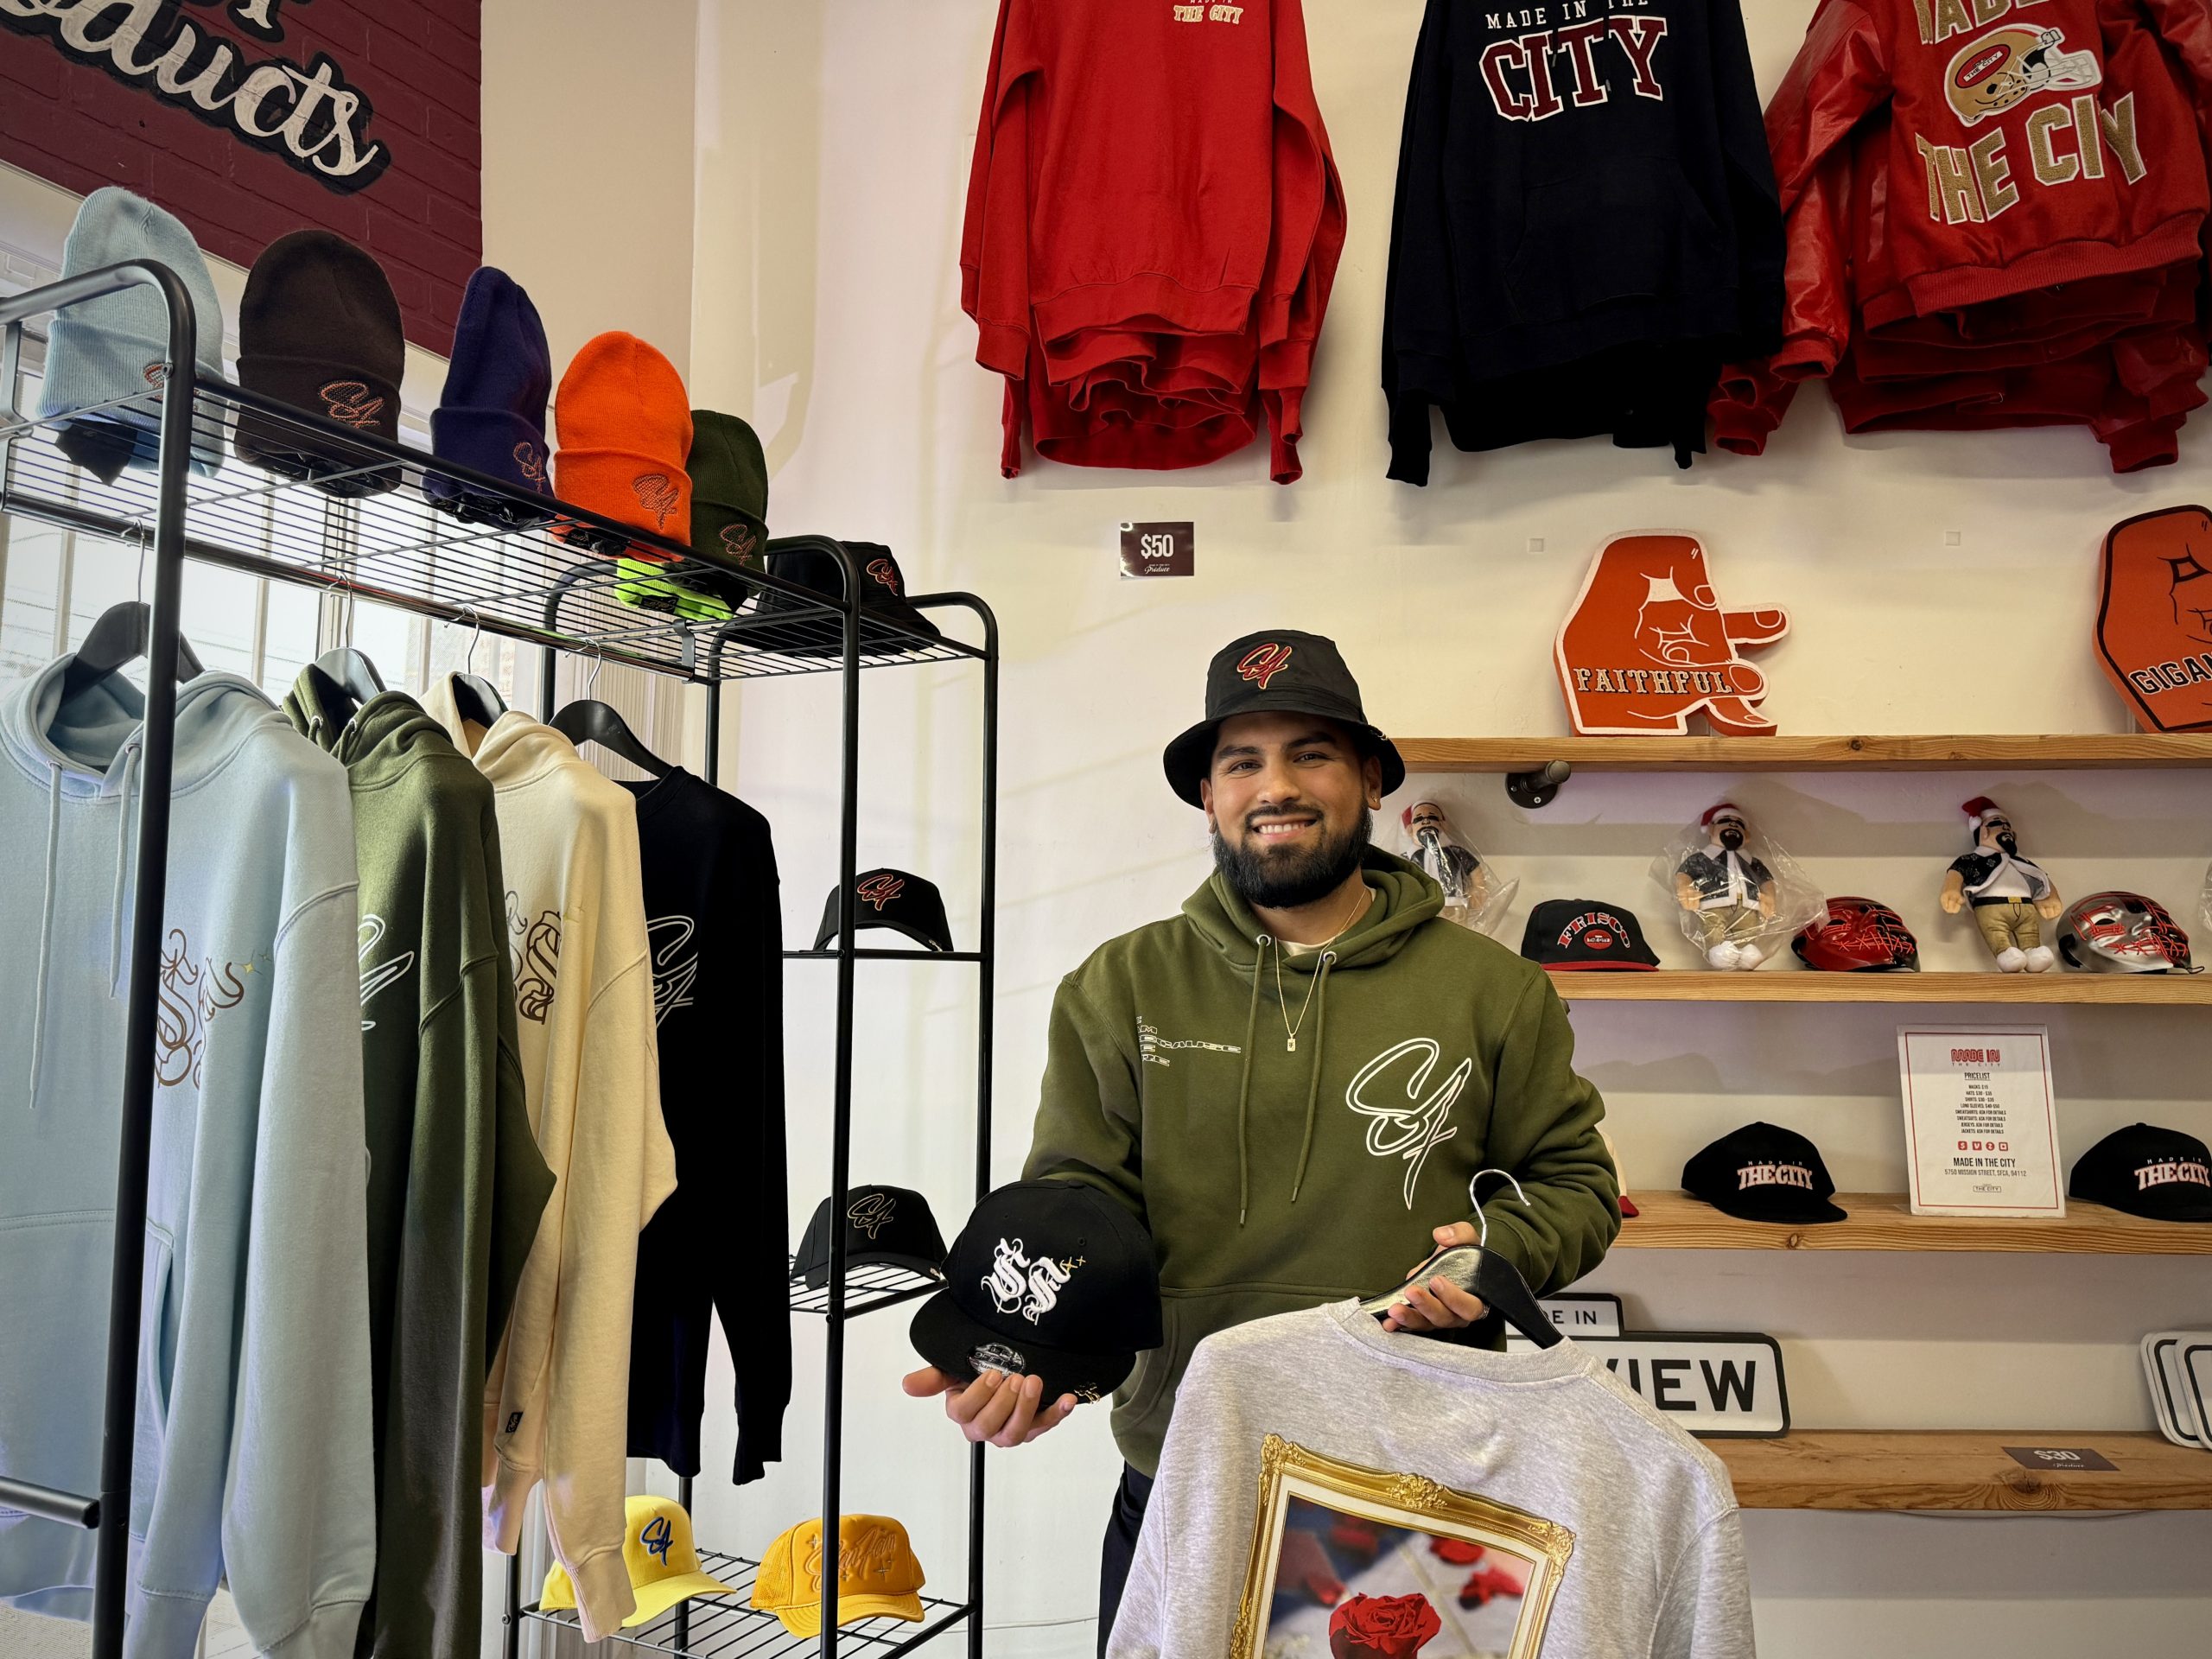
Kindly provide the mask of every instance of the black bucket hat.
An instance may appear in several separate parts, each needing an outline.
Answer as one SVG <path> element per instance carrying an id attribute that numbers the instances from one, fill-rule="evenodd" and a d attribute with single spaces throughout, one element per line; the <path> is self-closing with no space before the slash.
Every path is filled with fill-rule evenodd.
<path id="1" fill-rule="evenodd" d="M 1403 783 L 1406 767 L 1393 742 L 1365 718 L 1359 690 L 1333 641 L 1325 637 L 1295 631 L 1275 631 L 1246 634 L 1215 654 L 1207 671 L 1204 719 L 1172 741 L 1162 754 L 1166 779 L 1178 796 L 1193 806 L 1201 805 L 1199 785 L 1209 772 L 1218 727 L 1227 718 L 1248 713 L 1281 711 L 1317 715 L 1351 728 L 1363 753 L 1378 755 L 1382 763 L 1382 794 L 1389 795 Z"/>

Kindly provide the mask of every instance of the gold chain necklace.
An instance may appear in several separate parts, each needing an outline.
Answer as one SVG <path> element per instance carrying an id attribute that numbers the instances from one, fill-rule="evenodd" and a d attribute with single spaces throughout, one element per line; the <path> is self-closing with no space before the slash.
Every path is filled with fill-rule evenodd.
<path id="1" fill-rule="evenodd" d="M 1305 1021 L 1319 985 L 1320 975 L 1318 970 L 1309 980 L 1309 988 L 1295 1026 L 1289 1020 L 1281 974 L 1282 946 L 1277 942 L 1274 968 L 1278 993 L 1279 1015 L 1284 1023 L 1287 1035 L 1286 1052 L 1296 1052 L 1296 1038 Z M 1349 912 L 1338 930 L 1322 943 L 1325 946 L 1343 935 L 1362 915 L 1372 898 L 1372 891 L 1363 880 L 1353 909 Z M 1324 965 L 1334 959 L 1334 952 L 1324 949 L 1322 952 Z"/>

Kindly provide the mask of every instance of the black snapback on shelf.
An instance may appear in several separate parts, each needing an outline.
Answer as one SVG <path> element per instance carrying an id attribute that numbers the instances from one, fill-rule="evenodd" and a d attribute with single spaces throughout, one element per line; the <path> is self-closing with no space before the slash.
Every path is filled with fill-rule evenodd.
<path id="1" fill-rule="evenodd" d="M 858 570 L 859 649 L 864 655 L 920 649 L 942 638 L 941 631 L 906 598 L 904 577 L 890 549 L 880 543 L 847 541 L 842 543 Z M 810 589 L 831 606 L 844 604 L 846 567 L 834 553 L 812 546 L 766 550 L 766 573 Z M 818 616 L 783 626 L 755 628 L 739 636 L 744 642 L 796 657 L 839 656 L 842 650 L 842 626 L 834 619 Z M 764 590 L 753 614 L 762 618 L 803 610 L 808 602 L 775 590 Z"/>
<path id="2" fill-rule="evenodd" d="M 1633 912 L 1624 906 L 1589 899 L 1555 899 L 1536 904 L 1528 918 L 1520 954 L 1551 971 L 1621 970 L 1649 971 L 1660 967 Z"/>
<path id="3" fill-rule="evenodd" d="M 982 1199 L 953 1244 L 945 1263 L 947 1287 L 923 1304 L 912 1324 L 912 1341 L 921 1357 L 949 1376 L 971 1381 L 985 1371 L 1040 1376 L 1046 1405 L 1066 1395 L 1090 1401 L 1112 1392 L 1129 1376 L 1137 1351 L 1158 1348 L 1163 1341 L 1158 1268 L 1149 1235 L 1128 1211 L 1091 1186 L 1061 1181 L 1032 1181 L 1003 1186 Z"/>
<path id="4" fill-rule="evenodd" d="M 2151 1219 L 2177 1222 L 2212 1222 L 2212 1155 L 2204 1141 L 2178 1131 L 2139 1122 L 2111 1133 L 2086 1151 L 2072 1167 L 2068 1196 Z"/>
<path id="5" fill-rule="evenodd" d="M 847 1266 L 886 1265 L 905 1268 L 941 1281 L 947 1251 L 928 1201 L 920 1192 L 893 1186 L 872 1185 L 849 1187 L 842 1217 Z M 810 1218 L 794 1259 L 793 1269 L 810 1288 L 821 1288 L 829 1283 L 834 1198 L 823 1198 Z"/>
<path id="6" fill-rule="evenodd" d="M 955 949 L 942 896 L 933 883 L 910 873 L 886 867 L 862 872 L 855 878 L 855 928 L 888 928 L 904 934 L 930 950 L 949 952 Z M 814 947 L 823 950 L 838 937 L 839 891 L 834 886 L 828 895 Z"/>
<path id="7" fill-rule="evenodd" d="M 1835 1187 L 1815 1145 L 1807 1137 L 1779 1126 L 1757 1121 L 1725 1135 L 1693 1155 L 1682 1170 L 1684 1191 L 1732 1216 L 1753 1221 L 1792 1224 L 1815 1224 L 1847 1220 L 1847 1212 L 1830 1201 Z"/>

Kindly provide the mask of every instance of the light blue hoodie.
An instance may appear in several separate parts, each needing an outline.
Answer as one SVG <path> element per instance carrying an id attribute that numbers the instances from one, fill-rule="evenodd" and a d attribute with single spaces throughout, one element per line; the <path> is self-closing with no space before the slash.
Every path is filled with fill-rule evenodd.
<path id="1" fill-rule="evenodd" d="M 347 777 L 244 678 L 209 671 L 179 690 L 142 1318 L 126 1653 L 132 1659 L 188 1659 L 216 1583 L 226 1577 L 256 1650 L 291 1659 L 350 1659 L 374 1556 L 355 866 Z M 143 698 L 118 675 L 63 699 L 67 657 L 0 694 L 0 1471 L 81 1493 L 97 1491 Z M 0 1508 L 0 1599 L 35 1612 L 89 1618 L 96 1535 Z"/>

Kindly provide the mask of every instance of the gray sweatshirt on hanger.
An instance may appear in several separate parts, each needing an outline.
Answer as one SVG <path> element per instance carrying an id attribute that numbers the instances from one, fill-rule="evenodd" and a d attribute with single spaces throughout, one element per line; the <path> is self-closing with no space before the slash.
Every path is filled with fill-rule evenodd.
<path id="1" fill-rule="evenodd" d="M 1258 1659 L 1263 1654 L 1495 1654 L 1519 1659 L 1753 1659 L 1754 1643 L 1737 1508 L 1721 1462 L 1616 1380 L 1591 1352 L 1565 1339 L 1549 1350 L 1497 1353 L 1383 1330 L 1351 1300 L 1235 1326 L 1201 1343 L 1183 1382 L 1109 1654 L 1116 1659 Z"/>

